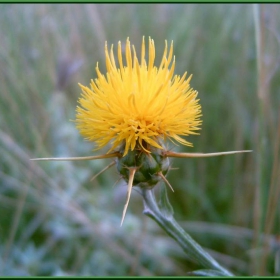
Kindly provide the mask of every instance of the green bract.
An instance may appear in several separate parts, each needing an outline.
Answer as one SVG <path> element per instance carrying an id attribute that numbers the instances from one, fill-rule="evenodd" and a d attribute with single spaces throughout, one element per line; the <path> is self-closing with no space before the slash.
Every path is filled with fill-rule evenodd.
<path id="1" fill-rule="evenodd" d="M 170 163 L 169 158 L 163 155 L 163 150 L 156 148 L 150 145 L 148 149 L 150 153 L 145 152 L 140 147 L 128 152 L 124 157 L 118 158 L 117 163 L 117 168 L 119 172 L 127 183 L 129 179 L 129 168 L 137 167 L 137 169 L 135 173 L 133 182 L 133 186 L 138 186 L 142 188 L 152 188 L 163 178 L 158 174 L 166 175 L 170 167 Z"/>

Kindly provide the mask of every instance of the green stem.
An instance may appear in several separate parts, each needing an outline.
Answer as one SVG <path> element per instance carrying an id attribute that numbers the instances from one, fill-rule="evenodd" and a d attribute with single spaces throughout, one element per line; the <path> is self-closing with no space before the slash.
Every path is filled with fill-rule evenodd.
<path id="1" fill-rule="evenodd" d="M 165 215 L 159 208 L 154 196 L 153 190 L 149 189 L 141 189 L 142 195 L 144 199 L 144 209 L 143 213 L 155 220 L 170 236 L 176 240 L 183 249 L 190 257 L 194 259 L 206 268 L 220 272 L 223 276 L 232 276 L 234 275 L 224 268 L 205 251 L 204 251 L 202 247 L 193 240 L 181 227 L 175 220 L 172 215 Z"/>

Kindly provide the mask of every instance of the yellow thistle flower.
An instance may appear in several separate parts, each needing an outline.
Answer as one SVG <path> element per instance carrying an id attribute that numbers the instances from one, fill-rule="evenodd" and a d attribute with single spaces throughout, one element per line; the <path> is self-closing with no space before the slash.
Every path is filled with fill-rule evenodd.
<path id="1" fill-rule="evenodd" d="M 118 43 L 118 61 L 119 67 L 116 66 L 112 45 L 110 54 L 105 43 L 105 52 L 107 73 L 105 77 L 96 65 L 97 79 L 91 81 L 90 88 L 80 85 L 83 93 L 79 101 L 80 106 L 77 107 L 76 123 L 80 133 L 88 140 L 93 141 L 97 144 L 96 151 L 110 143 L 112 145 L 108 153 L 124 143 L 123 157 L 138 146 L 146 152 L 150 152 L 146 145 L 152 146 L 161 149 L 160 139 L 173 139 L 182 144 L 193 146 L 180 136 L 187 136 L 191 134 L 197 134 L 198 127 L 202 122 L 199 118 L 201 114 L 201 107 L 198 102 L 197 92 L 191 88 L 189 83 L 191 78 L 186 79 L 187 73 L 182 76 L 173 76 L 175 65 L 175 56 L 172 62 L 173 42 L 168 53 L 167 41 L 165 44 L 165 50 L 159 67 L 154 66 L 155 54 L 155 48 L 154 41 L 149 37 L 149 59 L 146 63 L 145 54 L 145 41 L 143 37 L 140 64 L 137 58 L 134 46 L 132 46 L 133 56 L 129 40 L 127 38 L 125 52 L 126 64 L 123 63 L 121 42 Z"/>
<path id="2" fill-rule="evenodd" d="M 80 132 L 87 140 L 94 141 L 97 145 L 96 150 L 111 143 L 111 147 L 107 154 L 83 157 L 63 158 L 39 158 L 32 160 L 52 160 L 57 161 L 92 160 L 108 158 L 117 158 L 114 161 L 97 174 L 94 178 L 115 164 L 119 173 L 128 185 L 126 202 L 124 208 L 121 223 L 122 225 L 124 219 L 133 185 L 145 189 L 153 188 L 162 180 L 174 191 L 165 176 L 170 168 L 169 157 L 183 158 L 220 156 L 246 152 L 250 151 L 235 151 L 212 153 L 178 153 L 166 150 L 163 140 L 169 139 L 174 140 L 184 145 L 192 146 L 192 144 L 181 137 L 197 133 L 201 124 L 201 107 L 197 98 L 197 92 L 190 87 L 191 76 L 186 79 L 187 73 L 182 76 L 173 75 L 175 67 L 175 56 L 172 63 L 173 42 L 168 53 L 167 41 L 162 59 L 159 67 L 154 66 L 155 54 L 154 41 L 149 38 L 149 62 L 145 61 L 145 42 L 143 37 L 140 64 L 137 58 L 134 46 L 132 46 L 133 59 L 129 39 L 127 39 L 125 52 L 126 60 L 126 65 L 123 64 L 121 42 L 118 43 L 118 68 L 116 65 L 112 45 L 110 54 L 105 43 L 105 52 L 107 73 L 105 77 L 96 66 L 97 79 L 91 81 L 90 88 L 80 85 L 83 93 L 79 101 L 80 106 L 77 106 L 76 125 Z"/>

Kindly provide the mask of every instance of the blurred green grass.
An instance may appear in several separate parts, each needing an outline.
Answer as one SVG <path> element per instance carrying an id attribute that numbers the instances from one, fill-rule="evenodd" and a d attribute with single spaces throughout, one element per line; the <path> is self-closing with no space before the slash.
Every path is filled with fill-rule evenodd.
<path id="1" fill-rule="evenodd" d="M 169 197 L 175 211 L 175 217 L 201 245 L 205 246 L 214 257 L 237 275 L 274 275 L 280 272 L 275 263 L 280 225 L 279 205 L 280 179 L 279 151 L 280 141 L 279 89 L 280 35 L 279 5 L 220 4 L 37 4 L 0 4 L 0 153 L 0 275 L 17 276 L 36 276 L 82 275 L 111 276 L 134 275 L 144 276 L 171 275 L 181 276 L 200 267 L 187 258 L 176 244 L 150 220 L 142 215 L 142 201 L 137 193 L 133 192 L 124 226 L 119 227 L 122 210 L 125 199 L 126 187 L 122 181 L 113 186 L 119 178 L 114 166 L 91 183 L 90 178 L 108 164 L 109 160 L 85 162 L 31 162 L 29 158 L 40 157 L 83 156 L 92 154 L 93 145 L 84 141 L 70 120 L 75 118 L 75 109 L 80 92 L 77 82 L 87 85 L 95 75 L 96 61 L 105 71 L 104 56 L 104 41 L 115 46 L 119 40 L 125 41 L 128 36 L 139 52 L 142 36 L 154 38 L 156 48 L 156 60 L 160 60 L 164 47 L 164 40 L 174 41 L 174 53 L 176 57 L 176 73 L 181 75 L 186 71 L 193 75 L 191 86 L 199 92 L 203 115 L 203 123 L 200 136 L 190 136 L 195 148 L 175 147 L 178 151 L 201 152 L 253 149 L 254 153 L 203 159 L 173 159 L 173 166 L 180 169 L 170 171 L 168 178 L 175 191 Z M 267 245 L 263 232 L 269 236 Z M 257 71 L 258 62 L 262 71 Z M 258 23 L 261 28 L 256 32 Z"/>

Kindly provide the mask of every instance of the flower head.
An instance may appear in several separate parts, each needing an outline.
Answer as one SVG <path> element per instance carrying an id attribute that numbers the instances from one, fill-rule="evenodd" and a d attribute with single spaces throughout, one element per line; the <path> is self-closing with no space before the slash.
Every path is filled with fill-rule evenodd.
<path id="1" fill-rule="evenodd" d="M 143 37 L 140 63 L 137 58 L 134 45 L 131 50 L 130 42 L 127 38 L 125 52 L 126 64 L 123 63 L 121 43 L 118 43 L 118 68 L 115 61 L 112 45 L 110 54 L 105 43 L 105 52 L 107 73 L 105 77 L 99 70 L 98 63 L 96 68 L 97 78 L 91 81 L 90 88 L 80 85 L 83 93 L 79 100 L 80 106 L 77 107 L 76 124 L 82 135 L 88 140 L 95 141 L 98 150 L 108 144 L 112 145 L 109 152 L 116 149 L 116 151 L 104 155 L 68 158 L 44 158 L 32 160 L 53 160 L 57 161 L 80 160 L 94 160 L 104 158 L 117 158 L 102 170 L 99 174 L 116 164 L 118 172 L 127 183 L 127 196 L 121 222 L 122 225 L 125 215 L 133 186 L 137 186 L 143 189 L 150 189 L 156 186 L 162 180 L 174 191 L 171 185 L 165 177 L 170 169 L 170 157 L 184 158 L 195 157 L 209 157 L 241 153 L 250 151 L 236 151 L 212 153 L 178 153 L 166 150 L 163 139 L 175 140 L 182 144 L 191 146 L 192 144 L 181 137 L 196 134 L 201 124 L 201 107 L 197 98 L 197 92 L 190 87 L 190 77 L 186 79 L 187 72 L 181 77 L 177 75 L 173 76 L 175 65 L 175 56 L 172 62 L 173 42 L 169 50 L 166 42 L 162 59 L 159 67 L 154 66 L 155 54 L 154 41 L 149 38 L 149 59 L 147 64 L 145 57 L 145 42 Z"/>
<path id="2" fill-rule="evenodd" d="M 123 156 L 137 147 L 149 153 L 148 145 L 162 150 L 161 139 L 172 139 L 182 144 L 189 146 L 193 145 L 181 137 L 196 134 L 200 124 L 201 108 L 196 98 L 198 93 L 189 86 L 191 76 L 186 79 L 187 73 L 182 76 L 173 76 L 175 65 L 175 56 L 172 62 L 173 42 L 168 52 L 167 42 L 165 42 L 165 49 L 159 67 L 154 66 L 155 54 L 154 41 L 149 38 L 149 59 L 146 63 L 145 54 L 145 42 L 143 37 L 140 61 L 138 60 L 134 46 L 131 47 L 129 39 L 127 39 L 125 51 L 126 63 L 123 62 L 121 42 L 118 43 L 118 66 L 116 65 L 112 45 L 110 53 L 105 43 L 105 52 L 107 73 L 105 77 L 96 65 L 97 78 L 90 83 L 90 88 L 80 85 L 83 93 L 79 101 L 80 106 L 77 107 L 76 124 L 81 134 L 87 139 L 96 143 L 96 149 L 100 149 L 110 143 L 111 147 L 109 152 L 122 145 L 124 149 Z"/>

